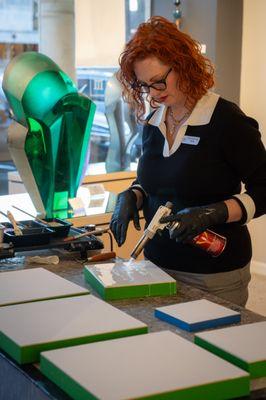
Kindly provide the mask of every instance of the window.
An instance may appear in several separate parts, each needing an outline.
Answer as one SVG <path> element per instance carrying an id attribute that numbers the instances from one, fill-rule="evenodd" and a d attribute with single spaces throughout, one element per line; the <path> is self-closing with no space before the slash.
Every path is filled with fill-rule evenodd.
<path id="1" fill-rule="evenodd" d="M 4 69 L 10 60 L 15 56 L 25 51 L 38 51 L 38 0 L 0 0 L 0 176 L 6 176 L 9 171 L 13 171 L 15 168 L 8 150 L 7 143 L 7 131 L 11 121 L 9 117 L 9 106 L 2 90 L 2 82 Z M 2 184 L 0 190 L 0 194 L 6 194 L 9 189 Z"/>
<path id="2" fill-rule="evenodd" d="M 83 65 L 77 68 L 77 78 L 79 90 L 90 97 L 95 102 L 97 107 L 91 134 L 90 149 L 89 174 L 93 174 L 136 169 L 141 150 L 141 142 L 142 126 L 138 125 L 127 104 L 122 100 L 120 85 L 114 75 L 118 68 L 118 58 L 125 43 L 135 31 L 138 25 L 150 17 L 150 0 L 132 0 L 118 1 L 108 8 L 108 17 L 101 12 L 103 4 L 98 5 L 91 0 L 87 1 L 87 19 L 77 8 L 77 32 L 81 32 L 82 24 L 91 25 L 91 30 L 83 29 L 87 39 L 87 53 L 82 54 L 82 48 L 79 52 L 80 40 L 85 40 L 83 35 L 77 42 L 77 65 Z M 109 32 L 110 20 L 116 27 L 106 38 L 106 32 Z M 98 12 L 102 20 L 97 22 Z M 94 45 L 97 41 L 98 46 Z M 78 60 L 83 57 L 82 61 Z M 86 64 L 84 67 L 84 59 Z"/>

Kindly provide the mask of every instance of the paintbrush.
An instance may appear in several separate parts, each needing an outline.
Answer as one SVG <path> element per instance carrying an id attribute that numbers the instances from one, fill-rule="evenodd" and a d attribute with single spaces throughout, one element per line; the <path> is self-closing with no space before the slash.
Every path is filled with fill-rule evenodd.
<path id="1" fill-rule="evenodd" d="M 68 242 L 73 241 L 86 236 L 95 235 L 100 233 L 104 233 L 109 231 L 109 227 L 107 228 L 103 228 L 91 231 L 87 231 L 80 234 L 74 236 L 70 236 L 63 239 L 64 242 Z"/>
<path id="2" fill-rule="evenodd" d="M 23 235 L 22 231 L 21 230 L 18 226 L 16 221 L 13 215 L 10 211 L 7 211 L 7 214 L 3 213 L 5 212 L 0 211 L 0 213 L 6 217 L 10 222 L 12 224 L 15 235 L 19 236 Z"/>
<path id="3" fill-rule="evenodd" d="M 24 210 L 16 206 L 12 205 L 12 207 L 25 214 L 33 218 L 37 221 L 46 225 L 50 226 L 49 222 L 46 221 L 37 217 L 38 216 L 35 216 Z"/>

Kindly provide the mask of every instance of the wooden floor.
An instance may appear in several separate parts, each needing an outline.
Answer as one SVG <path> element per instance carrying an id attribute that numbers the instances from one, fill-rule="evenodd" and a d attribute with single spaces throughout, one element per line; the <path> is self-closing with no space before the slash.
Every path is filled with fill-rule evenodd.
<path id="1" fill-rule="evenodd" d="M 251 310 L 262 315 L 266 316 L 266 275 L 256 274 L 257 273 L 252 273 L 252 277 L 251 281 L 249 285 L 249 298 L 247 303 L 246 308 Z"/>

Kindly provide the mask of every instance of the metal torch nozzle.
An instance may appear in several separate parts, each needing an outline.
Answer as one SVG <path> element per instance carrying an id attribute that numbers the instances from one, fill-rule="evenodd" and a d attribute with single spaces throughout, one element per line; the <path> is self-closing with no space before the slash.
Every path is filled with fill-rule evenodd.
<path id="1" fill-rule="evenodd" d="M 132 258 L 136 259 L 143 249 L 148 241 L 153 238 L 156 233 L 159 229 L 163 229 L 168 225 L 160 223 L 160 219 L 164 216 L 166 216 L 170 215 L 173 206 L 171 202 L 167 202 L 165 206 L 160 206 L 157 210 L 154 216 L 140 239 L 137 243 L 131 254 L 131 258 Z"/>
<path id="2" fill-rule="evenodd" d="M 140 239 L 137 243 L 130 256 L 132 257 L 130 258 L 136 259 L 138 256 L 142 251 L 146 244 L 149 240 L 149 237 L 144 233 Z"/>

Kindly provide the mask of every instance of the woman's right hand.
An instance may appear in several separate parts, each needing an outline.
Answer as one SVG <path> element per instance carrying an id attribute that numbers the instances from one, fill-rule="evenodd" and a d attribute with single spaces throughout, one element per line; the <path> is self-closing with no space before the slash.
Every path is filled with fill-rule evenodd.
<path id="1" fill-rule="evenodd" d="M 132 189 L 128 189 L 118 195 L 118 197 L 113 215 L 112 216 L 110 224 L 110 228 L 119 247 L 125 242 L 126 238 L 127 231 L 130 220 L 133 220 L 134 225 L 137 230 L 141 229 L 139 221 L 139 215 L 137 207 L 137 197 Z"/>

